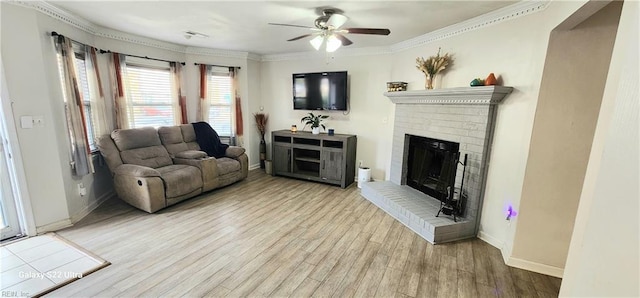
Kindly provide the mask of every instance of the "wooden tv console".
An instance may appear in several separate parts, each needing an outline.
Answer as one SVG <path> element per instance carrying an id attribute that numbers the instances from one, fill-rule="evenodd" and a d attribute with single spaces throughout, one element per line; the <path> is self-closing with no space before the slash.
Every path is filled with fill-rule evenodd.
<path id="1" fill-rule="evenodd" d="M 292 132 L 288 130 L 272 131 L 272 145 L 273 152 L 272 157 L 273 171 L 274 175 L 296 178 L 339 185 L 344 189 L 353 183 L 355 175 L 357 137 L 355 135 L 337 134 L 331 136 L 325 133 L 315 135 L 309 132 Z"/>

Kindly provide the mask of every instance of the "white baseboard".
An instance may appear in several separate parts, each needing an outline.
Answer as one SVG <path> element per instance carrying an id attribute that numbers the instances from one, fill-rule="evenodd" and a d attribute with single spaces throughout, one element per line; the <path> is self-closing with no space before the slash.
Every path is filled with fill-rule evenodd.
<path id="1" fill-rule="evenodd" d="M 504 246 L 504 242 L 494 237 L 489 235 L 482 231 L 479 231 L 478 235 L 477 237 L 487 243 L 501 250 L 502 250 L 503 246 Z"/>
<path id="2" fill-rule="evenodd" d="M 511 247 L 507 247 L 506 243 L 503 242 L 494 237 L 487 234 L 482 231 L 479 231 L 478 238 L 491 245 L 499 249 L 506 265 L 513 267 L 535 272 L 556 277 L 562 278 L 564 269 L 556 267 L 533 262 L 517 258 L 511 257 Z"/>
<path id="3" fill-rule="evenodd" d="M 71 216 L 71 219 L 70 219 L 72 223 L 76 223 L 86 216 L 98 207 L 108 199 L 114 196 L 115 196 L 115 192 L 111 190 L 111 192 L 104 193 L 104 194 L 90 204 L 84 208 L 79 212 Z"/>
<path id="4" fill-rule="evenodd" d="M 260 164 L 253 164 L 255 165 L 250 165 L 248 168 L 248 170 L 253 170 L 258 169 L 260 168 Z"/>
<path id="5" fill-rule="evenodd" d="M 66 219 L 59 221 L 42 226 L 38 227 L 36 227 L 36 234 L 38 235 L 59 230 L 65 228 L 69 227 L 73 225 L 70 219 Z"/>
<path id="6" fill-rule="evenodd" d="M 522 269 L 539 273 L 556 277 L 561 278 L 563 277 L 564 268 L 561 268 L 552 266 L 533 262 L 512 257 L 509 257 L 506 263 L 509 267 L 510 266 Z"/>

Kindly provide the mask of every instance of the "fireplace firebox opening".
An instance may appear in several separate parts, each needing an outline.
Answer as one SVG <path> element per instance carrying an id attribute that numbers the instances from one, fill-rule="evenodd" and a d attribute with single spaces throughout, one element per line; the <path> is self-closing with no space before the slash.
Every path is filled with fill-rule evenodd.
<path id="1" fill-rule="evenodd" d="M 457 166 L 459 158 L 459 143 L 406 134 L 405 137 L 408 148 L 407 155 L 405 159 L 406 175 L 406 183 L 407 185 L 443 202 L 453 197 L 455 179 Z"/>

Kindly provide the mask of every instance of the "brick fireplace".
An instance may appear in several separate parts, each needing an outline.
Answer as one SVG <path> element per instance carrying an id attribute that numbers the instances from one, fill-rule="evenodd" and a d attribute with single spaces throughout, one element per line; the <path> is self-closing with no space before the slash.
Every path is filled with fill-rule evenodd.
<path id="1" fill-rule="evenodd" d="M 512 87 L 492 86 L 470 87 L 417 91 L 391 92 L 384 94 L 396 105 L 390 174 L 390 181 L 371 182 L 363 184 L 361 194 L 366 198 L 430 242 L 437 243 L 452 241 L 476 236 L 478 228 L 484 190 L 484 185 L 497 105 L 512 91 Z M 406 165 L 409 154 L 408 136 L 415 136 L 457 144 L 460 156 L 467 156 L 467 165 L 463 184 L 462 179 L 463 165 L 458 165 L 454 185 L 459 193 L 461 184 L 465 205 L 462 216 L 455 223 L 452 216 L 442 215 L 436 217 L 441 201 L 425 193 L 407 185 L 408 168 L 415 171 L 415 165 Z"/>

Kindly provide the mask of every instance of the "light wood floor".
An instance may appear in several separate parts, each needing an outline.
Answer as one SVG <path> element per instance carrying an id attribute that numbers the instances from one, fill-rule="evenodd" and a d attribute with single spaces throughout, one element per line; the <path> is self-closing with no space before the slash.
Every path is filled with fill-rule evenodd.
<path id="1" fill-rule="evenodd" d="M 141 212 L 115 199 L 107 202 L 73 227 L 58 233 L 109 261 L 112 265 L 51 293 L 50 296 L 148 296 L 224 296 L 237 297 L 241 296 L 348 297 L 557 297 L 560 279 L 505 266 L 498 250 L 478 239 L 433 246 L 360 196 L 355 184 L 345 190 L 338 187 L 304 181 L 268 176 L 256 169 L 245 181 L 183 202 L 151 215 Z"/>

